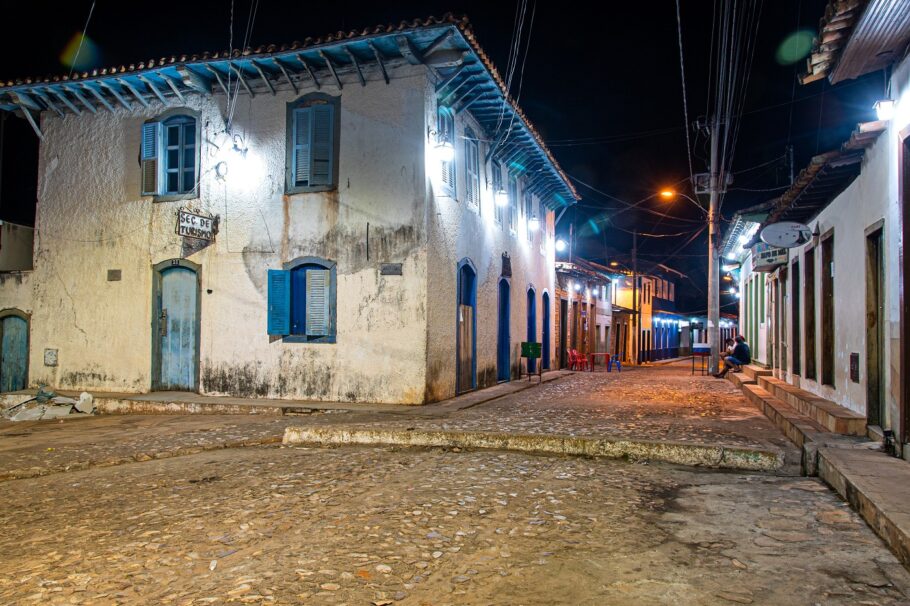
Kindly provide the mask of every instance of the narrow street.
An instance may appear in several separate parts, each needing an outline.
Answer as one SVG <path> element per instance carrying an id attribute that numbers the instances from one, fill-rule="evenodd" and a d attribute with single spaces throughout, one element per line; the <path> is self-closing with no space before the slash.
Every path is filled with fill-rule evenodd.
<path id="1" fill-rule="evenodd" d="M 277 445 L 285 426 L 397 426 L 589 435 L 701 443 L 720 442 L 792 451 L 774 427 L 727 382 L 692 375 L 679 363 L 616 373 L 581 373 L 461 411 L 428 416 L 369 413 L 323 413 L 299 417 L 105 416 L 76 421 L 0 425 L 0 461 L 4 469 L 43 469 L 47 476 L 5 481 L 0 526 L 0 602 L 31 604 L 635 604 L 900 604 L 910 595 L 910 575 L 859 517 L 817 478 L 800 477 L 788 466 L 775 473 L 746 473 L 656 463 L 480 450 L 345 446 L 336 449 Z M 63 471 L 63 461 L 95 464 L 88 469 Z"/>

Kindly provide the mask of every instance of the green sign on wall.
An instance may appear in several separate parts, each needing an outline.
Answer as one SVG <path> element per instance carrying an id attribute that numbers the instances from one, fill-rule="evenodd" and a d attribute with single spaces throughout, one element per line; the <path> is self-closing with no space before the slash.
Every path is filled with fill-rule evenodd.
<path id="1" fill-rule="evenodd" d="M 541 343 L 537 342 L 521 342 L 521 357 L 529 358 L 534 359 L 539 359 L 541 356 Z"/>

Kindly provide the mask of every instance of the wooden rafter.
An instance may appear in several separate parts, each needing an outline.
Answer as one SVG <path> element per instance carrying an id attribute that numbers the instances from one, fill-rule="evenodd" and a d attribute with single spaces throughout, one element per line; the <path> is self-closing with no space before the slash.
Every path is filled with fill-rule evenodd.
<path id="1" fill-rule="evenodd" d="M 418 65 L 423 63 L 423 57 L 421 53 L 414 45 L 408 36 L 404 35 L 400 35 L 395 38 L 402 56 L 411 64 Z"/>
<path id="2" fill-rule="evenodd" d="M 352 61 L 358 75 L 361 85 L 365 87 L 366 83 L 361 67 L 361 66 L 356 56 L 350 48 L 349 46 L 344 46 L 343 48 L 345 52 Z"/>
<path id="3" fill-rule="evenodd" d="M 86 99 L 76 87 L 72 86 L 63 87 L 68 91 L 73 94 L 74 97 L 93 114 L 97 114 L 97 109 Z"/>
<path id="4" fill-rule="evenodd" d="M 319 53 L 320 57 L 325 61 L 327 65 L 329 70 L 334 78 L 339 89 L 343 88 L 342 84 L 334 66 L 331 60 L 324 51 L 320 50 Z"/>
<path id="5" fill-rule="evenodd" d="M 132 110 L 132 106 L 120 93 L 116 88 L 112 86 L 108 83 L 104 81 L 99 81 L 100 86 L 101 86 L 108 90 L 112 95 L 124 108 L 128 110 Z"/>
<path id="6" fill-rule="evenodd" d="M 113 112 L 114 108 L 95 87 L 86 82 L 82 84 L 83 88 L 91 93 L 108 111 Z"/>
<path id="7" fill-rule="evenodd" d="M 275 63 L 282 74 L 295 93 L 295 95 L 299 94 L 298 88 L 290 76 L 283 64 L 277 59 L 275 59 Z"/>
<path id="8" fill-rule="evenodd" d="M 64 93 L 55 89 L 48 89 L 51 93 L 61 101 L 74 113 L 81 116 L 82 111 L 69 100 Z"/>
<path id="9" fill-rule="evenodd" d="M 32 93 L 42 101 L 45 105 L 47 107 L 56 113 L 60 117 L 64 117 L 64 112 L 55 104 L 51 100 L 45 93 L 37 89 L 32 89 Z"/>
<path id="10" fill-rule="evenodd" d="M 447 31 L 440 35 L 427 46 L 421 53 L 422 57 L 426 57 L 432 54 L 440 48 L 455 32 L 451 29 L 447 29 Z"/>
<path id="11" fill-rule="evenodd" d="M 142 81 L 164 105 L 168 105 L 167 99 L 165 98 L 163 94 L 154 83 L 151 78 L 149 78 L 143 75 L 139 75 L 138 79 Z"/>
<path id="12" fill-rule="evenodd" d="M 317 90 L 321 89 L 321 84 L 317 78 L 315 72 L 306 59 L 302 54 L 297 54 L 296 57 L 298 61 L 302 64 L 307 73 L 313 81 L 317 89 Z"/>
<path id="13" fill-rule="evenodd" d="M 390 84 L 390 79 L 385 66 L 382 55 L 378 48 L 374 45 L 372 41 L 368 41 L 367 44 L 371 49 L 378 64 L 386 84 Z"/>
<path id="14" fill-rule="evenodd" d="M 255 97 L 254 93 L 244 77 L 242 70 L 235 66 L 232 62 L 228 62 L 229 69 L 235 73 L 238 77 L 238 79 L 241 84 L 250 95 L 251 97 Z"/>
<path id="15" fill-rule="evenodd" d="M 186 87 L 196 91 L 202 94 L 209 95 L 211 94 L 212 82 L 185 66 L 177 68 L 183 83 Z"/>
<path id="16" fill-rule="evenodd" d="M 122 79 L 117 79 L 117 82 L 129 90 L 133 95 L 145 108 L 149 108 L 149 103 L 147 99 L 133 86 L 126 80 L 121 78 Z"/>
<path id="17" fill-rule="evenodd" d="M 161 72 L 155 72 L 159 77 L 167 83 L 176 96 L 180 99 L 181 103 L 186 103 L 184 96 L 178 88 L 175 82 L 170 78 Z"/>
<path id="18" fill-rule="evenodd" d="M 260 65 L 256 61 L 250 60 L 253 66 L 259 74 L 261 78 L 265 83 L 271 92 L 273 96 L 276 95 L 276 91 L 274 87 L 268 78 L 266 74 Z"/>
<path id="19" fill-rule="evenodd" d="M 221 77 L 217 70 L 216 70 L 210 66 L 206 65 L 206 69 L 213 75 L 216 81 L 225 94 L 230 98 L 230 92 Z"/>

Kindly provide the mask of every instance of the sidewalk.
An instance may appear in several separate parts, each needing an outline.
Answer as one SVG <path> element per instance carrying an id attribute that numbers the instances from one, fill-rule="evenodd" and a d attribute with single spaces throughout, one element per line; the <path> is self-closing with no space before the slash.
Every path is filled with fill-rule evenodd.
<path id="1" fill-rule="evenodd" d="M 364 413 L 417 414 L 431 415 L 469 408 L 492 400 L 537 386 L 539 380 L 535 377 L 530 383 L 526 378 L 495 385 L 491 387 L 474 391 L 440 402 L 423 406 L 416 405 L 386 404 L 232 397 L 200 395 L 196 393 L 163 391 L 140 394 L 92 391 L 97 415 L 159 415 L 203 414 L 208 415 L 297 415 L 329 411 L 340 411 Z M 31 389 L 6 393 L 0 397 L 0 404 L 4 409 L 34 397 L 38 390 Z M 545 383 L 571 375 L 572 371 L 556 370 L 544 373 L 540 381 Z M 54 393 L 78 398 L 79 392 L 63 390 Z"/>

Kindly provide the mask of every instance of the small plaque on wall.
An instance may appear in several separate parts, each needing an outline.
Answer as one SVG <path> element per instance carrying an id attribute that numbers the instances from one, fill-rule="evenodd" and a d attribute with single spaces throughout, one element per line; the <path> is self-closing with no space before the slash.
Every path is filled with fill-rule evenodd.
<path id="1" fill-rule="evenodd" d="M 50 367 L 56 367 L 58 364 L 58 349 L 44 349 L 44 365 Z"/>
<path id="2" fill-rule="evenodd" d="M 380 275 L 389 275 L 402 276 L 402 263 L 382 263 L 380 269 Z"/>
<path id="3" fill-rule="evenodd" d="M 120 269 L 107 269 L 107 281 L 121 281 L 122 273 Z"/>
<path id="4" fill-rule="evenodd" d="M 859 353 L 854 352 L 850 354 L 850 377 L 851 381 L 855 383 L 859 383 L 860 379 L 859 372 L 859 357 L 860 359 Z"/>

